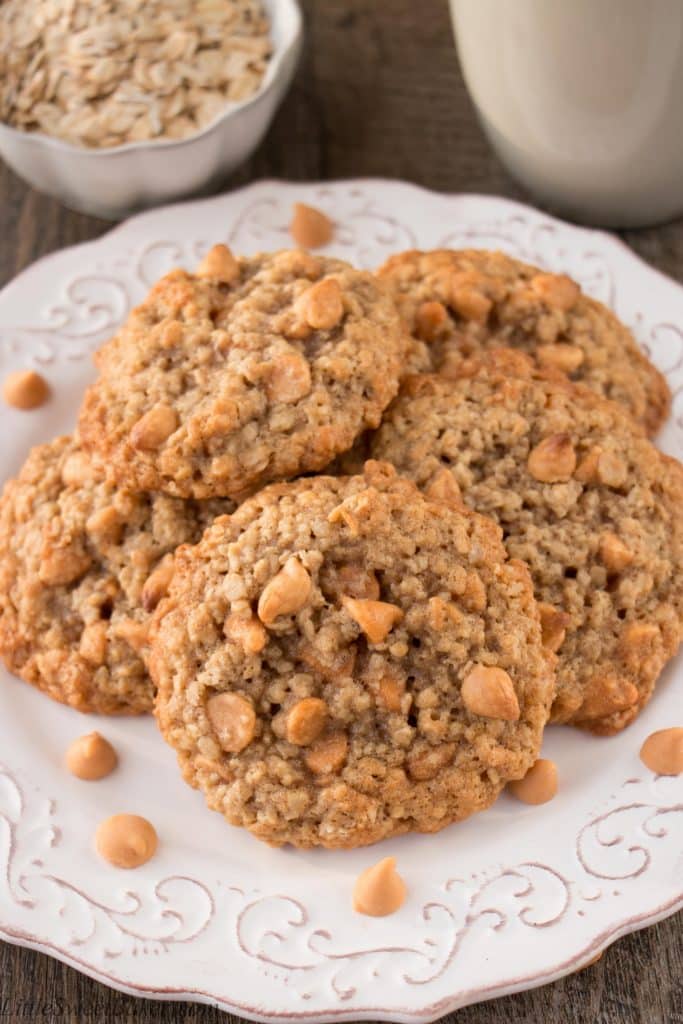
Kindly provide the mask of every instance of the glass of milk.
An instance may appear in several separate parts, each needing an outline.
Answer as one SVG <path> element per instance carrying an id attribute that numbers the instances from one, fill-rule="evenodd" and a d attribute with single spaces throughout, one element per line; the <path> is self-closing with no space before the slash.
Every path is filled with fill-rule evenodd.
<path id="1" fill-rule="evenodd" d="M 456 43 L 464 76 L 485 132 L 503 163 L 540 201 L 572 219 L 613 227 L 636 227 L 661 222 L 683 213 L 683 0 L 450 0 Z"/>

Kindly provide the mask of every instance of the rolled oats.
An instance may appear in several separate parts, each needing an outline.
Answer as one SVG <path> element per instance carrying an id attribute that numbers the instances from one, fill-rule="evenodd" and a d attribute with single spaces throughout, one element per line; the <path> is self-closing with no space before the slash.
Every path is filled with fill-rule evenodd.
<path id="1" fill-rule="evenodd" d="M 272 51 L 268 20 L 260 0 L 149 0 L 143 4 L 127 0 L 8 0 L 0 5 L 0 119 L 22 130 L 55 136 L 79 146 L 102 148 L 153 139 L 180 139 L 209 125 L 230 103 L 245 100 L 259 89 Z"/>

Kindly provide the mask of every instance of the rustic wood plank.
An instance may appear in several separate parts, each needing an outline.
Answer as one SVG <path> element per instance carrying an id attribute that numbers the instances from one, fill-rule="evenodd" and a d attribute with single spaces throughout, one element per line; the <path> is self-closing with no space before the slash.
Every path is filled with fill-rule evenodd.
<path id="1" fill-rule="evenodd" d="M 372 175 L 402 178 L 442 191 L 475 191 L 526 199 L 524 191 L 511 181 L 482 137 L 456 62 L 445 0 L 392 0 L 391 4 L 360 0 L 305 0 L 307 43 L 299 74 L 266 140 L 248 164 L 225 184 L 228 188 L 264 176 L 306 180 Z M 449 1019 L 465 1024 L 683 1024 L 683 939 L 680 916 L 620 940 L 592 967 L 547 987 L 464 1009 Z M 35 1024 L 42 1021 L 99 1024 L 103 1022 L 217 1024 L 227 1017 L 210 1007 L 136 1000 L 112 991 L 45 956 L 0 943 L 0 1022 Z M 56 202 L 29 189 L 5 167 L 0 167 L 0 285 L 29 263 L 55 249 L 99 236 L 108 226 L 105 222 L 68 211 Z M 627 232 L 622 236 L 637 253 L 668 274 L 683 281 L 683 220 L 657 228 Z"/>

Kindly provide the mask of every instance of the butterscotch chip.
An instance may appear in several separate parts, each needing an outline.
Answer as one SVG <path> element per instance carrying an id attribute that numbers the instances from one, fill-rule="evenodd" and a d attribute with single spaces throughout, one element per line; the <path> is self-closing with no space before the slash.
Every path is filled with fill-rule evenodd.
<path id="1" fill-rule="evenodd" d="M 299 611 L 307 604 L 311 591 L 311 578 L 297 557 L 291 556 L 285 563 L 281 570 L 271 579 L 261 593 L 258 603 L 258 616 L 265 625 L 270 625 L 280 616 L 292 614 Z"/>
<path id="2" fill-rule="evenodd" d="M 41 582 L 49 586 L 56 586 L 72 584 L 84 576 L 92 566 L 92 557 L 83 544 L 70 539 L 60 547 L 51 539 L 46 539 L 44 530 L 44 539 L 41 554 L 40 566 L 38 570 L 38 577 Z"/>
<path id="3" fill-rule="evenodd" d="M 328 245 L 332 240 L 334 233 L 334 223 L 321 210 L 302 203 L 295 203 L 293 207 L 293 213 L 290 225 L 290 232 L 296 244 L 305 249 L 315 249 Z"/>
<path id="4" fill-rule="evenodd" d="M 295 703 L 289 712 L 287 718 L 286 733 L 288 741 L 300 746 L 308 746 L 318 738 L 324 729 L 328 718 L 328 711 L 327 706 L 323 700 L 313 697 L 307 697 Z"/>
<path id="5" fill-rule="evenodd" d="M 528 456 L 527 465 L 529 472 L 536 480 L 546 483 L 566 482 L 570 479 L 576 466 L 576 454 L 570 436 L 564 433 L 551 435 L 545 438 L 534 447 Z"/>
<path id="6" fill-rule="evenodd" d="M 149 613 L 165 595 L 173 565 L 165 560 L 179 544 L 197 541 L 206 525 L 220 512 L 233 509 L 228 501 L 198 503 L 157 495 L 133 493 L 108 481 L 103 470 L 84 453 L 76 440 L 65 437 L 32 450 L 17 479 L 6 484 L 0 504 L 0 653 L 8 669 L 60 701 L 81 710 L 107 714 L 150 712 L 154 692 L 141 656 L 146 653 Z"/>
<path id="7" fill-rule="evenodd" d="M 474 271 L 455 272 L 452 278 L 450 294 L 448 303 L 457 314 L 462 317 L 464 321 L 485 323 L 493 307 L 493 303 L 487 294 L 485 277 Z"/>
<path id="8" fill-rule="evenodd" d="M 259 620 L 253 614 L 246 617 L 240 614 L 234 613 L 228 616 L 224 624 L 224 635 L 234 641 L 241 644 L 245 651 L 250 654 L 257 654 L 261 652 L 267 643 L 267 632 Z"/>
<path id="9" fill-rule="evenodd" d="M 404 613 L 398 606 L 377 600 L 357 599 L 347 596 L 342 596 L 342 604 L 348 613 L 360 627 L 372 644 L 382 643 L 392 629 L 403 617 Z"/>
<path id="10" fill-rule="evenodd" d="M 583 350 L 577 346 L 566 344 L 553 344 L 551 345 L 539 345 L 536 351 L 536 358 L 540 366 L 558 370 L 567 374 L 571 374 L 579 368 L 585 358 Z"/>
<path id="11" fill-rule="evenodd" d="M 653 436 L 669 414 L 670 394 L 664 378 L 641 352 L 631 333 L 607 307 L 583 294 L 579 286 L 566 275 L 547 273 L 499 252 L 480 250 L 438 250 L 431 252 L 410 251 L 392 256 L 377 273 L 394 291 L 402 316 L 412 331 L 417 344 L 428 342 L 421 352 L 422 365 L 414 367 L 451 375 L 466 358 L 487 349 L 503 346 L 516 347 L 534 358 L 540 366 L 566 373 L 603 396 L 621 403 Z M 448 314 L 431 333 L 424 310 L 440 304 Z"/>
<path id="12" fill-rule="evenodd" d="M 336 733 L 317 742 L 304 755 L 305 766 L 316 775 L 339 773 L 347 758 L 349 744 L 346 735 L 342 733 Z"/>
<path id="13" fill-rule="evenodd" d="M 149 626 L 149 622 L 141 622 L 131 618 L 124 618 L 114 624 L 113 629 L 114 636 L 124 641 L 138 654 L 142 655 L 148 643 Z"/>
<path id="14" fill-rule="evenodd" d="M 405 684 L 393 675 L 386 675 L 379 680 L 378 687 L 378 692 L 380 704 L 389 712 L 400 712 L 402 709 L 402 698 L 405 691 Z"/>
<path id="15" fill-rule="evenodd" d="M 415 332 L 419 339 L 429 342 L 433 341 L 438 335 L 440 330 L 449 323 L 447 309 L 441 301 L 423 302 L 417 309 L 415 315 Z"/>
<path id="16" fill-rule="evenodd" d="M 284 354 L 269 364 L 266 380 L 266 391 L 269 398 L 273 402 L 277 401 L 289 404 L 296 402 L 309 393 L 311 389 L 311 376 L 309 364 L 301 354 L 294 351 Z"/>
<path id="17" fill-rule="evenodd" d="M 538 613 L 527 568 L 506 558 L 497 526 L 467 510 L 428 500 L 385 464 L 367 462 L 362 476 L 306 478 L 265 488 L 208 528 L 198 545 L 179 549 L 168 594 L 154 617 L 149 665 L 158 689 L 156 711 L 162 733 L 178 754 L 185 779 L 203 792 L 210 807 L 270 843 L 303 846 L 354 847 L 413 830 L 434 831 L 490 805 L 509 779 L 523 776 L 536 759 L 553 692 L 551 657 L 542 645 Z M 493 674 L 484 714 L 471 714 L 464 706 L 460 682 L 476 664 Z M 215 718 L 223 704 L 244 714 L 248 727 L 237 744 Z M 255 654 L 241 638 L 256 609 L 268 643 Z"/>
<path id="18" fill-rule="evenodd" d="M 232 753 L 238 753 L 250 744 L 255 732 L 256 716 L 253 706 L 250 702 L 240 695 L 231 693 L 218 693 L 208 700 L 206 709 L 207 715 L 216 734 L 223 750 Z"/>
<path id="19" fill-rule="evenodd" d="M 683 727 L 673 727 L 652 733 L 644 742 L 640 751 L 641 761 L 652 771 L 662 775 L 677 775 L 683 773 Z"/>
<path id="20" fill-rule="evenodd" d="M 96 830 L 95 839 L 96 848 L 101 857 L 116 867 L 130 869 L 141 866 L 152 858 L 156 852 L 158 844 L 157 834 L 151 823 L 141 816 L 128 814 L 117 814 L 103 821 Z"/>
<path id="21" fill-rule="evenodd" d="M 173 573 L 173 558 L 171 553 L 164 557 L 145 582 L 140 595 L 140 601 L 145 611 L 152 612 L 167 593 Z"/>
<path id="22" fill-rule="evenodd" d="M 105 664 L 107 657 L 108 633 L 108 622 L 106 620 L 93 622 L 85 626 L 81 634 L 79 646 L 79 653 L 91 666 L 98 667 Z"/>
<path id="23" fill-rule="evenodd" d="M 508 673 L 503 669 L 481 665 L 477 665 L 468 673 L 463 682 L 461 693 L 464 705 L 472 714 L 511 721 L 519 720 L 519 705 L 513 682 Z"/>
<path id="24" fill-rule="evenodd" d="M 438 471 L 425 489 L 425 494 L 433 500 L 437 500 L 444 501 L 456 508 L 462 508 L 463 504 L 462 495 L 459 486 L 452 473 L 448 469 L 444 468 Z"/>
<path id="25" fill-rule="evenodd" d="M 120 332 L 95 355 L 100 377 L 86 394 L 78 426 L 84 447 L 99 456 L 118 483 L 136 491 L 161 492 L 185 498 L 243 497 L 263 484 L 323 469 L 336 455 L 349 449 L 363 431 L 377 426 L 383 410 L 396 393 L 411 342 L 393 302 L 372 274 L 354 269 L 342 261 L 293 250 L 237 259 L 220 245 L 211 250 L 195 274 L 176 269 L 161 279 L 130 315 Z"/>
<path id="26" fill-rule="evenodd" d="M 407 893 L 405 883 L 396 870 L 396 861 L 394 857 L 387 857 L 363 871 L 358 877 L 353 890 L 353 907 L 356 912 L 371 916 L 386 916 L 397 911 L 405 901 Z"/>
<path id="27" fill-rule="evenodd" d="M 628 473 L 628 468 L 627 464 L 619 454 L 613 451 L 603 451 L 597 456 L 596 477 L 599 482 L 613 488 L 618 488 L 624 485 L 627 479 Z"/>
<path id="28" fill-rule="evenodd" d="M 565 613 L 558 610 L 546 603 L 539 603 L 539 609 L 541 621 L 543 645 L 553 652 L 558 652 L 566 636 L 566 630 L 571 621 L 571 617 Z"/>
<path id="29" fill-rule="evenodd" d="M 626 544 L 613 532 L 607 531 L 600 536 L 599 543 L 599 553 L 602 560 L 609 571 L 617 573 L 621 571 L 631 564 L 634 558 L 634 554 Z"/>
<path id="30" fill-rule="evenodd" d="M 124 524 L 121 520 L 119 512 L 112 504 L 97 510 L 90 515 L 85 524 L 87 534 L 96 542 L 103 544 L 111 543 L 116 544 L 120 539 Z"/>
<path id="31" fill-rule="evenodd" d="M 372 455 L 391 461 L 400 473 L 415 481 L 426 494 L 447 493 L 446 474 L 453 478 L 453 492 L 464 504 L 494 519 L 501 526 L 509 555 L 528 564 L 534 580 L 546 648 L 558 656 L 558 689 L 551 716 L 553 721 L 574 723 L 600 734 L 614 733 L 629 723 L 649 699 L 662 668 L 677 650 L 683 636 L 683 476 L 681 465 L 657 451 L 625 411 L 586 388 L 552 372 L 538 369 L 524 351 L 492 348 L 472 357 L 451 380 L 432 374 L 407 379 L 371 442 Z M 462 611 L 466 595 L 465 581 L 452 602 Z"/>
<path id="32" fill-rule="evenodd" d="M 158 403 L 145 413 L 134 425 L 131 431 L 131 443 L 134 448 L 140 450 L 154 450 L 160 448 L 163 444 L 173 433 L 177 427 L 178 419 L 175 410 L 165 403 Z"/>
<path id="33" fill-rule="evenodd" d="M 519 800 L 527 804 L 538 805 L 548 802 L 556 795 L 558 786 L 558 775 L 556 763 L 548 759 L 538 759 L 522 779 L 511 781 L 507 787 L 508 791 Z"/>
<path id="34" fill-rule="evenodd" d="M 117 756 L 112 744 L 97 731 L 81 736 L 72 742 L 67 750 L 65 759 L 68 770 L 77 777 L 83 780 L 93 781 L 101 779 L 112 773 L 117 764 Z"/>
<path id="35" fill-rule="evenodd" d="M 45 404 L 49 397 L 50 391 L 47 382 L 39 373 L 29 370 L 24 371 L 17 371 L 8 375 L 4 380 L 2 391 L 5 402 L 12 407 L 26 411 L 35 409 Z"/>
<path id="36" fill-rule="evenodd" d="M 531 290 L 540 297 L 544 304 L 561 312 L 567 312 L 577 305 L 581 297 L 581 289 L 570 277 L 564 274 L 555 274 L 539 272 L 532 277 L 530 283 Z"/>
<path id="37" fill-rule="evenodd" d="M 223 284 L 232 285 L 239 279 L 240 269 L 237 261 L 229 248 L 223 244 L 219 244 L 212 247 L 198 266 L 196 272 L 197 277 L 210 279 Z"/>
<path id="38" fill-rule="evenodd" d="M 343 295 L 338 281 L 334 278 L 327 278 L 312 285 L 301 295 L 296 304 L 296 312 L 305 323 L 311 328 L 319 330 L 330 330 L 339 324 L 344 314 Z"/>

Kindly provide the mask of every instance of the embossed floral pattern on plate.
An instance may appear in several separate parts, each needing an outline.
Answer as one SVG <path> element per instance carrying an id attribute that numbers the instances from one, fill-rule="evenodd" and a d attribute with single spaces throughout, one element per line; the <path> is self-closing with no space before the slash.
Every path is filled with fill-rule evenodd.
<path id="1" fill-rule="evenodd" d="M 350 895 L 355 874 L 379 856 L 376 848 L 349 852 L 273 850 L 221 822 L 182 781 L 151 720 L 93 722 L 56 705 L 4 673 L 0 690 L 0 936 L 54 954 L 100 980 L 134 993 L 207 1001 L 256 1019 L 428 1021 L 460 1005 L 549 981 L 582 965 L 619 935 L 667 915 L 683 905 L 683 778 L 653 777 L 636 757 L 646 734 L 679 720 L 681 659 L 668 667 L 650 707 L 626 733 L 606 741 L 557 727 L 548 731 L 543 752 L 559 762 L 561 791 L 552 804 L 532 809 L 503 796 L 489 812 L 437 835 L 404 837 L 382 844 L 382 854 L 394 853 L 409 887 L 409 901 L 392 919 L 365 919 L 351 912 Z M 94 373 L 89 357 L 160 274 L 175 265 L 193 266 L 213 242 L 225 241 L 242 253 L 287 246 L 292 201 L 301 200 L 322 207 L 338 224 L 330 252 L 369 268 L 404 247 L 491 246 L 576 277 L 587 291 L 614 307 L 663 371 L 674 393 L 674 411 L 658 442 L 671 454 L 683 455 L 683 289 L 648 267 L 611 236 L 568 226 L 516 203 L 483 197 L 437 195 L 398 182 L 360 181 L 306 187 L 267 182 L 218 198 L 151 212 L 127 222 L 94 243 L 63 251 L 37 263 L 0 293 L 0 375 L 27 364 L 41 368 L 53 385 L 55 399 L 39 415 L 0 411 L 3 435 L 14 440 L 0 451 L 2 478 L 17 470 L 29 445 L 72 429 L 81 392 Z M 97 860 L 91 837 L 100 818 L 121 810 L 144 814 L 156 824 L 161 842 L 158 856 L 136 872 L 121 872 Z M 119 771 L 99 784 L 73 780 L 59 765 L 68 741 L 95 726 L 110 738 L 121 754 Z"/>

